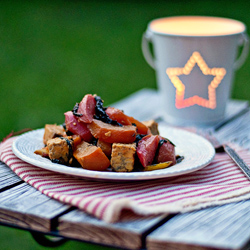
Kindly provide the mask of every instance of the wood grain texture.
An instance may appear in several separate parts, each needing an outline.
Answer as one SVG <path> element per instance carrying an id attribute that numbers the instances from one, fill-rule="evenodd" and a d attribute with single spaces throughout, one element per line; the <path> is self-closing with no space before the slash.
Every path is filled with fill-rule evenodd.
<path id="1" fill-rule="evenodd" d="M 140 249 L 143 245 L 143 238 L 145 233 L 161 221 L 162 221 L 163 217 L 162 216 L 150 217 L 139 217 L 128 213 L 124 215 L 119 223 L 109 224 L 105 222 L 90 216 L 83 212 L 79 210 L 75 210 L 59 218 L 59 223 L 58 230 L 59 234 L 63 236 L 106 245 L 110 246 L 123 248 L 128 249 Z"/>
<path id="2" fill-rule="evenodd" d="M 22 181 L 9 167 L 4 164 L 5 163 L 0 162 L 0 192 L 10 186 L 21 183 Z"/>
<path id="3" fill-rule="evenodd" d="M 52 223 L 54 218 L 66 211 L 69 207 L 55 200 L 51 199 L 27 184 L 23 183 L 19 185 L 9 189 L 0 193 L 0 222 L 9 224 L 29 229 L 38 230 L 42 232 L 47 232 L 52 231 L 53 227 Z"/>
<path id="4" fill-rule="evenodd" d="M 156 230 L 147 236 L 146 245 L 148 250 L 158 249 L 181 249 L 179 250 L 188 249 L 244 249 L 249 244 L 250 236 L 250 201 L 248 200 L 242 202 L 230 204 L 218 207 L 213 207 L 190 213 L 177 215 L 164 224 Z"/>

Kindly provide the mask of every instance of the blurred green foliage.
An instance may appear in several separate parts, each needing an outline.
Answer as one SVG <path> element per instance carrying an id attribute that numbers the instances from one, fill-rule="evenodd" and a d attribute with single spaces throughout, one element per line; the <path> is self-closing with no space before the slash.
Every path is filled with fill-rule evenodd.
<path id="1" fill-rule="evenodd" d="M 46 250 L 50 249 L 61 250 L 111 250 L 117 250 L 117 248 L 108 247 L 104 246 L 99 246 L 94 244 L 79 242 L 81 241 L 68 241 L 66 242 L 62 245 L 58 247 L 45 247 L 38 244 L 32 237 L 30 233 L 22 230 L 10 228 L 5 228 L 7 227 L 0 226 L 0 249 L 3 250 Z"/>
<path id="2" fill-rule="evenodd" d="M 196 0 L 188 1 L 179 0 L 174 1 L 79 1 L 0 1 L 0 108 L 1 112 L 0 139 L 13 130 L 17 131 L 24 128 L 40 128 L 46 123 L 63 123 L 63 113 L 71 109 L 87 93 L 96 93 L 104 99 L 105 105 L 116 101 L 144 87 L 156 88 L 155 72 L 146 64 L 141 51 L 141 37 L 146 28 L 149 21 L 158 17 L 178 15 L 208 15 L 228 17 L 240 20 L 250 27 L 250 19 L 248 11 L 250 2 L 240 0 L 236 1 L 200 1 Z M 234 98 L 250 100 L 249 91 L 249 76 L 250 60 L 249 58 L 242 68 L 236 72 L 233 94 Z"/>
<path id="3" fill-rule="evenodd" d="M 0 133 L 0 140 L 12 131 L 16 131 L 26 128 L 38 128 L 43 127 L 45 123 L 62 123 L 64 119 L 63 113 L 72 109 L 75 103 L 80 101 L 85 93 L 95 93 L 101 96 L 107 105 L 120 99 L 142 88 L 156 88 L 155 72 L 149 67 L 142 56 L 141 47 L 141 37 L 149 22 L 154 18 L 179 15 L 205 15 L 227 17 L 240 20 L 250 27 L 250 2 L 241 0 L 222 0 L 218 1 L 210 0 L 171 0 L 157 1 L 153 0 L 137 1 L 118 1 L 113 0 L 99 1 L 48 1 L 24 1 L 0 1 L 0 108 L 1 112 Z M 233 98 L 250 100 L 250 57 L 240 70 L 236 72 L 232 96 Z M 9 248 L 6 244 L 1 248 L 5 231 L 1 226 L 0 231 L 0 248 L 6 250 L 11 249 L 27 249 L 26 240 L 30 246 L 30 240 L 20 235 L 16 247 L 15 232 L 19 235 L 19 231 L 11 229 L 5 236 L 9 242 Z M 33 249 L 44 249 L 39 247 L 36 248 L 32 242 Z M 72 249 L 66 247 L 60 249 Z M 14 240 L 10 240 L 12 236 Z"/>

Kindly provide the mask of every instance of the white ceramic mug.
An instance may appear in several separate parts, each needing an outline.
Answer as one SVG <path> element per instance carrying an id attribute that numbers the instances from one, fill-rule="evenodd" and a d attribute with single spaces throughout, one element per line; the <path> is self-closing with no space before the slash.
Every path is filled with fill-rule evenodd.
<path id="1" fill-rule="evenodd" d="M 157 82 L 162 101 L 165 119 L 171 124 L 180 125 L 193 125 L 210 126 L 224 119 L 226 105 L 231 93 L 231 89 L 235 70 L 239 68 L 245 61 L 247 57 L 249 44 L 246 32 L 246 27 L 242 22 L 228 18 L 197 16 L 178 16 L 156 19 L 150 22 L 143 36 L 142 43 L 142 50 L 145 58 L 149 65 L 155 69 Z M 239 46 L 243 47 L 240 55 L 238 55 Z M 150 49 L 151 42 L 153 46 L 153 56 Z"/>

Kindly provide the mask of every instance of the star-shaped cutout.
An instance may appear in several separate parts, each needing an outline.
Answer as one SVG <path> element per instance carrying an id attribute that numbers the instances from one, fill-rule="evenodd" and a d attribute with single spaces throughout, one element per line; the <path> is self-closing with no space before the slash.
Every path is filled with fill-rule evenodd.
<path id="1" fill-rule="evenodd" d="M 183 108 L 195 105 L 196 104 L 200 106 L 212 109 L 216 109 L 216 89 L 221 82 L 225 75 L 227 71 L 223 68 L 209 68 L 199 52 L 195 51 L 188 60 L 183 68 L 167 68 L 166 72 L 172 83 L 176 89 L 176 97 L 175 102 L 176 108 L 180 109 Z M 210 75 L 215 77 L 213 79 L 208 86 L 208 99 L 203 98 L 197 95 L 184 99 L 185 90 L 185 86 L 178 76 L 183 75 L 189 75 L 196 63 L 204 75 Z"/>

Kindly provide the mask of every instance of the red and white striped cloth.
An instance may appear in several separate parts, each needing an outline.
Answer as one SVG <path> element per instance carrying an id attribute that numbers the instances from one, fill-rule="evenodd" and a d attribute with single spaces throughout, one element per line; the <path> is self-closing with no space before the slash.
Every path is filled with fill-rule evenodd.
<path id="1" fill-rule="evenodd" d="M 110 182 L 99 182 L 77 178 L 70 176 L 49 171 L 31 165 L 17 158 L 13 153 L 11 147 L 12 143 L 15 138 L 9 138 L 0 144 L 0 160 L 10 167 L 20 178 L 46 195 L 60 201 L 77 207 L 82 210 L 107 222 L 114 222 L 118 220 L 123 210 L 130 210 L 139 215 L 153 215 L 155 214 L 185 212 L 213 205 L 218 205 L 250 198 L 250 182 L 241 171 L 234 163 L 229 156 L 224 153 L 217 154 L 212 163 L 200 170 L 195 172 L 174 178 L 135 182 L 122 183 Z M 250 153 L 244 150 L 238 150 L 239 155 L 243 158 L 246 163 L 250 166 Z"/>

